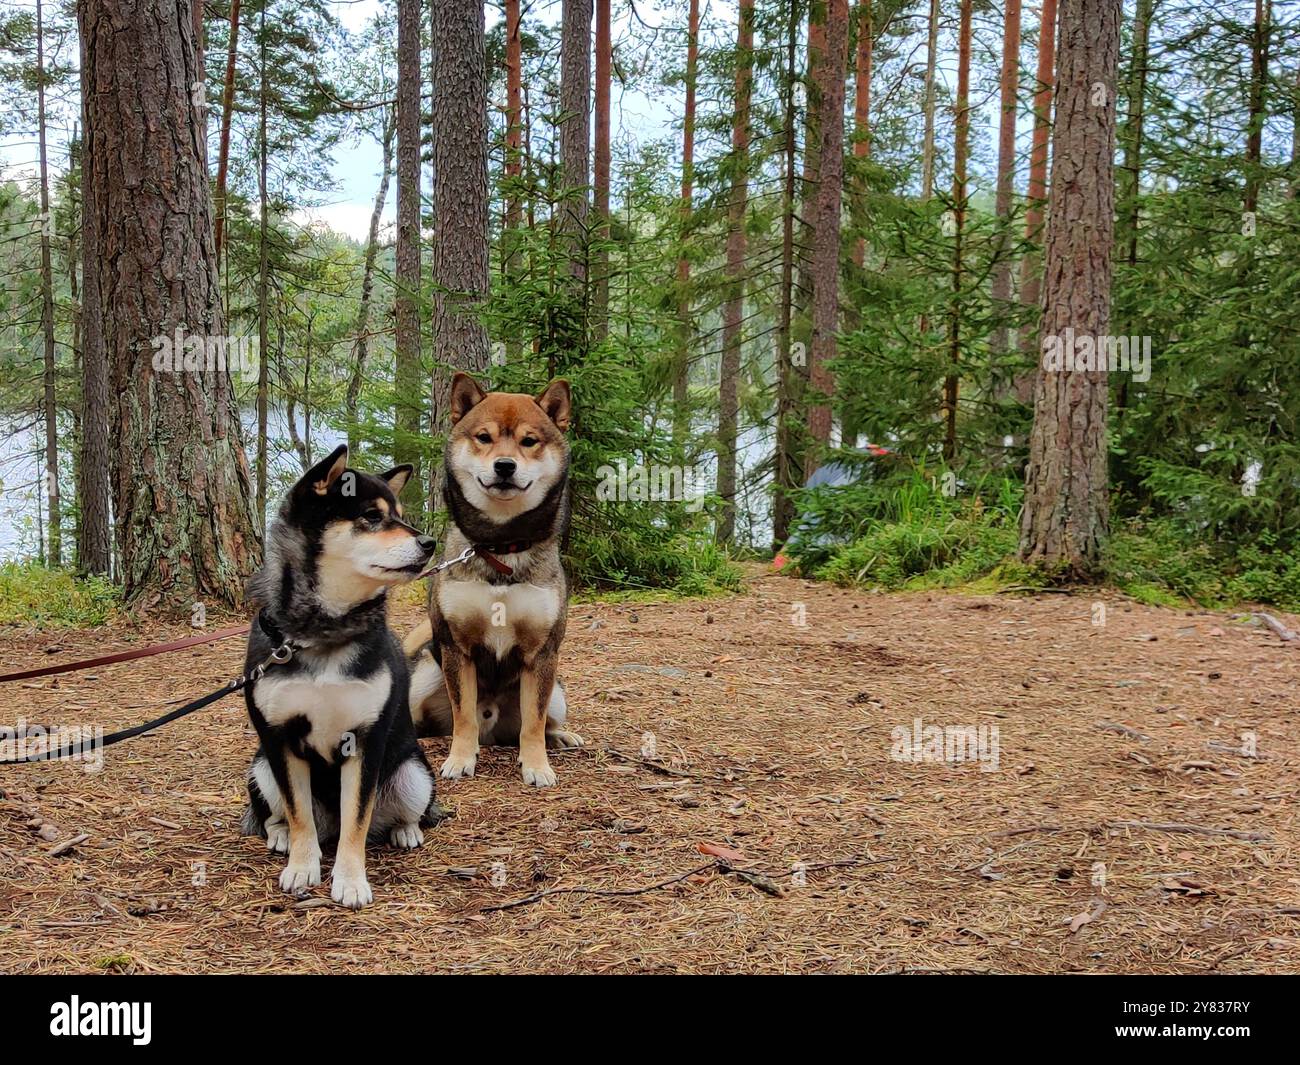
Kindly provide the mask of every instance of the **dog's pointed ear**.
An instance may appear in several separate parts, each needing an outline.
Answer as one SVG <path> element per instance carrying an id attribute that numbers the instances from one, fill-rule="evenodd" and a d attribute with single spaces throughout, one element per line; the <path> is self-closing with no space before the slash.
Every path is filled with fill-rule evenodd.
<path id="1" fill-rule="evenodd" d="M 401 464 L 381 475 L 382 479 L 386 481 L 394 496 L 398 497 L 412 475 L 414 467 L 410 464 Z"/>
<path id="2" fill-rule="evenodd" d="M 535 401 L 561 431 L 567 431 L 571 418 L 571 390 L 567 380 L 560 378 L 553 379 Z"/>
<path id="3" fill-rule="evenodd" d="M 475 379 L 465 372 L 457 372 L 452 379 L 450 397 L 450 418 L 453 425 L 463 418 L 475 406 L 485 398 L 486 394 Z"/>
<path id="4" fill-rule="evenodd" d="M 304 475 L 298 485 L 301 490 L 313 492 L 317 495 L 324 496 L 347 468 L 348 448 L 345 443 L 334 450 L 329 456 L 314 466 Z"/>

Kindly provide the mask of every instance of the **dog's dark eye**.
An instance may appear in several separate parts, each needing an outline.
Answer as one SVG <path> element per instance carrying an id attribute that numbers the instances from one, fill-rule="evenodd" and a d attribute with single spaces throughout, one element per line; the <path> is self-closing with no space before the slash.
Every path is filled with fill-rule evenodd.
<path id="1" fill-rule="evenodd" d="M 526 436 L 521 442 L 521 446 L 528 448 L 535 446 L 538 442 L 533 436 Z"/>
<path id="2" fill-rule="evenodd" d="M 364 512 L 362 516 L 366 521 L 376 524 L 382 523 L 384 515 L 378 508 L 370 508 Z"/>
<path id="3" fill-rule="evenodd" d="M 490 444 L 492 441 L 490 434 L 484 431 L 477 434 L 476 439 L 483 444 Z"/>

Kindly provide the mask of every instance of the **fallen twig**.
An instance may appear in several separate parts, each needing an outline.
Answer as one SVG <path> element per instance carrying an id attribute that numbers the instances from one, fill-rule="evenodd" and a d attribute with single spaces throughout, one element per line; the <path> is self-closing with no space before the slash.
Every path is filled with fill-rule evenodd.
<path id="1" fill-rule="evenodd" d="M 714 773 L 705 773 L 679 769 L 645 758 L 627 754 L 611 746 L 604 746 L 604 752 L 624 761 L 642 766 L 654 772 L 669 776 L 693 779 L 715 780 L 730 782 L 730 778 L 726 774 Z M 727 772 L 733 774 L 750 772 L 750 770 L 732 767 Z"/>
<path id="2" fill-rule="evenodd" d="M 90 838 L 89 833 L 81 833 L 59 844 L 47 852 L 49 857 L 59 857 Z"/>
<path id="3" fill-rule="evenodd" d="M 992 855 L 985 859 L 973 865 L 964 868 L 961 872 L 973 872 L 977 870 L 983 871 L 987 869 L 995 863 L 1005 858 L 1014 852 L 1028 845 L 1034 841 L 1030 840 L 1026 840 L 1017 844 L 998 854 Z"/>
<path id="4" fill-rule="evenodd" d="M 1250 951 L 1256 945 L 1252 943 L 1248 943 L 1232 951 L 1227 952 L 1216 959 L 1209 967 L 1209 971 L 1217 970 L 1220 965 L 1227 961 L 1240 956 Z"/>
<path id="5" fill-rule="evenodd" d="M 1249 841 L 1261 841 L 1271 838 L 1265 833 L 1179 823 L 1162 823 L 1142 821 L 1113 821 L 1106 823 L 1108 827 L 1142 829 L 1172 833 L 1193 834 L 1227 837 Z"/>
<path id="6" fill-rule="evenodd" d="M 1267 756 L 1256 753 L 1251 753 L 1245 750 L 1240 746 L 1235 746 L 1212 740 L 1206 743 L 1207 749 L 1220 753 L 1252 760 L 1260 760 Z"/>
<path id="7" fill-rule="evenodd" d="M 640 895 L 675 884 L 707 870 L 718 867 L 720 863 L 715 860 L 696 867 L 676 876 L 637 888 L 629 889 L 599 889 L 582 887 L 546 889 L 529 896 L 503 903 L 481 908 L 480 912 L 494 912 L 507 910 L 529 905 L 551 896 L 564 894 L 620 897 Z"/>
<path id="8" fill-rule="evenodd" d="M 734 874 L 769 894 L 767 887 L 760 882 L 765 879 L 771 887 L 774 879 L 832 868 L 865 866 L 890 862 L 893 858 L 876 859 L 850 859 L 804 866 L 781 872 L 772 872 L 754 868 L 743 868 L 733 865 L 722 859 L 716 859 L 672 877 L 636 888 L 608 889 L 581 887 L 545 889 L 525 897 L 481 908 L 480 913 L 497 912 L 526 906 L 555 895 L 571 895 L 613 897 L 627 897 L 640 895 L 672 885 L 709 870 L 715 870 L 724 874 Z"/>
<path id="9" fill-rule="evenodd" d="M 1066 922 L 1072 934 L 1077 934 L 1081 927 L 1094 921 L 1102 915 L 1108 907 L 1107 901 L 1100 898 L 1094 898 L 1090 901 L 1088 909 L 1076 915 Z"/>
<path id="10" fill-rule="evenodd" d="M 1097 728 L 1103 731 L 1119 733 L 1142 742 L 1146 742 L 1150 741 L 1151 737 L 1137 730 L 1124 725 L 1107 721 L 1100 721 L 1095 723 Z"/>
<path id="11" fill-rule="evenodd" d="M 1254 612 L 1251 616 L 1257 618 L 1283 641 L 1289 642 L 1297 639 L 1297 634 L 1286 626 L 1279 620 L 1271 614 L 1260 612 Z"/>
<path id="12" fill-rule="evenodd" d="M 1054 833 L 1062 830 L 1060 826 L 1043 824 L 1018 828 L 1001 830 L 990 833 L 982 833 L 978 835 L 986 835 L 991 838 L 1002 837 L 1009 837 L 1028 833 L 1043 832 Z"/>

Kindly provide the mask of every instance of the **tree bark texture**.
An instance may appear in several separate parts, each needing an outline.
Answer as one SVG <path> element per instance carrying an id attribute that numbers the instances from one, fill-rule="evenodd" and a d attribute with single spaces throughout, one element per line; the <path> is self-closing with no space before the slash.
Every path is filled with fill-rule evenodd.
<path id="1" fill-rule="evenodd" d="M 397 148 L 397 223 L 395 257 L 395 356 L 394 389 L 395 396 L 393 462 L 412 464 L 415 468 L 412 478 L 418 488 L 422 483 L 420 464 L 424 388 L 421 380 L 419 323 L 421 212 L 420 184 L 421 160 L 421 0 L 399 0 L 398 12 L 396 128 Z M 424 499 L 417 503 L 413 494 L 408 509 L 412 523 L 421 524 Z"/>
<path id="2" fill-rule="evenodd" d="M 813 221 L 812 281 L 813 285 L 812 343 L 810 353 L 810 383 L 813 394 L 808 414 L 808 428 L 813 449 L 829 442 L 832 418 L 830 399 L 834 390 L 834 378 L 826 365 L 836 357 L 836 338 L 839 326 L 839 265 L 843 159 L 845 87 L 848 11 L 847 0 L 826 0 L 825 52 L 819 72 L 820 136 L 818 190 Z M 816 450 L 805 461 L 805 476 L 817 467 Z"/>
<path id="3" fill-rule="evenodd" d="M 732 135 L 731 176 L 726 253 L 726 299 L 723 316 L 723 347 L 720 372 L 717 489 L 723 503 L 716 530 L 718 543 L 731 543 L 735 529 L 737 475 L 738 389 L 741 365 L 746 243 L 744 223 L 748 200 L 750 109 L 753 79 L 754 0 L 740 0 L 736 63 L 735 106 Z"/>
<path id="4" fill-rule="evenodd" d="M 245 579 L 261 558 L 250 498 L 250 474 L 228 371 L 155 372 L 154 347 L 177 334 L 223 342 L 225 327 L 219 299 L 210 196 L 202 142 L 203 123 L 190 90 L 200 80 L 189 0 L 81 0 L 78 11 L 82 39 L 87 128 L 88 216 L 92 216 L 98 322 L 109 368 L 115 457 L 112 480 L 122 583 L 128 599 L 147 602 L 155 596 L 180 606 L 196 600 L 240 602 Z"/>
<path id="5" fill-rule="evenodd" d="M 1071 340 L 1079 352 L 1078 338 L 1093 338 L 1099 348 L 1109 332 L 1114 218 L 1114 158 L 1116 142 L 1116 71 L 1120 41 L 1121 0 L 1061 0 L 1060 43 L 1040 336 L 1046 342 Z M 1097 572 L 1108 527 L 1107 444 L 1108 372 L 1104 369 L 1040 368 L 1035 380 L 1035 411 L 1021 527 L 1021 557 L 1027 562 L 1045 564 L 1083 578 Z"/>
<path id="6" fill-rule="evenodd" d="M 448 426 L 450 380 L 455 371 L 461 370 L 484 377 L 489 357 L 487 332 L 478 315 L 489 286 L 488 211 L 488 133 L 483 4 L 474 0 L 442 0 L 434 5 L 434 196 L 436 232 L 434 246 L 434 364 L 431 402 L 432 430 L 436 438 L 445 436 Z M 441 506 L 442 463 L 435 463 L 430 480 L 432 510 Z"/>

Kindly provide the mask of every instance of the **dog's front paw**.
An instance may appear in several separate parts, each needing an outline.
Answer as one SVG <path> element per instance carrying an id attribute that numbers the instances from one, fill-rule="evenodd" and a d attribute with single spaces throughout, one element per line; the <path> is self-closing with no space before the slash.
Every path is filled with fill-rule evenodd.
<path id="1" fill-rule="evenodd" d="M 397 824 L 389 830 L 389 841 L 392 846 L 403 849 L 414 849 L 420 847 L 424 841 L 424 835 L 418 824 Z"/>
<path id="2" fill-rule="evenodd" d="M 267 822 L 266 827 L 267 836 L 266 841 L 267 848 L 270 852 L 287 855 L 289 851 L 289 834 L 287 824 L 283 822 Z"/>
<path id="3" fill-rule="evenodd" d="M 548 787 L 556 785 L 558 779 L 556 774 L 548 762 L 543 761 L 540 765 L 523 765 L 522 774 L 524 783 L 538 787 Z"/>
<path id="4" fill-rule="evenodd" d="M 462 777 L 472 777 L 475 771 L 477 756 L 477 751 L 467 752 L 458 752 L 453 749 L 441 766 L 440 775 L 443 779 L 454 779 Z"/>
<path id="5" fill-rule="evenodd" d="M 291 859 L 289 863 L 282 872 L 279 879 L 281 889 L 289 893 L 295 893 L 320 884 L 321 880 L 320 859 L 318 855 L 303 861 L 296 862 Z"/>
<path id="6" fill-rule="evenodd" d="M 371 903 L 373 899 L 373 893 L 364 873 L 351 874 L 335 872 L 332 876 L 331 885 L 331 897 L 333 901 L 345 907 L 356 910 Z"/>
<path id="7" fill-rule="evenodd" d="M 579 734 L 564 730 L 547 731 L 545 738 L 547 746 L 551 748 L 580 748 L 585 746 L 585 741 Z"/>

